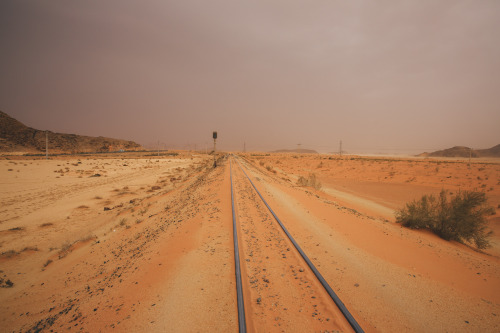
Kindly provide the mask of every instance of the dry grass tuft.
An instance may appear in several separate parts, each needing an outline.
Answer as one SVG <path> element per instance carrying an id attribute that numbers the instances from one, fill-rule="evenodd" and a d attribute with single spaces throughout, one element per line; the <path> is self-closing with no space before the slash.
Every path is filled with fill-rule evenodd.
<path id="1" fill-rule="evenodd" d="M 25 229 L 25 227 L 15 227 L 8 230 L 14 232 L 20 231 L 24 231 Z"/>
<path id="2" fill-rule="evenodd" d="M 321 182 L 318 180 L 316 174 L 312 173 L 310 173 L 308 177 L 309 178 L 306 178 L 302 176 L 300 176 L 297 182 L 297 185 L 302 186 L 309 186 L 314 188 L 317 190 L 319 190 L 322 186 Z"/>
<path id="3" fill-rule="evenodd" d="M 5 258 L 11 258 L 20 254 L 20 252 L 13 250 L 7 250 L 9 251 L 2 252 L 0 256 L 0 257 Z"/>
<path id="4" fill-rule="evenodd" d="M 23 252 L 28 251 L 32 251 L 36 252 L 39 251 L 38 247 L 36 246 L 29 246 L 27 247 L 26 247 L 22 250 L 20 251 Z"/>
<path id="5" fill-rule="evenodd" d="M 61 248 L 58 253 L 58 258 L 61 259 L 65 257 L 70 253 L 71 253 L 73 244 L 69 242 L 65 242 L 61 247 Z"/>
<path id="6" fill-rule="evenodd" d="M 15 285 L 14 284 L 10 279 L 6 279 L 5 281 L 5 279 L 0 277 L 0 287 L 3 288 L 11 288 Z"/>
<path id="7" fill-rule="evenodd" d="M 96 239 L 98 237 L 94 235 L 88 235 L 86 236 L 85 236 L 77 240 L 75 243 L 80 242 L 85 242 Z"/>
<path id="8" fill-rule="evenodd" d="M 268 165 L 267 164 L 266 168 L 269 172 L 276 173 L 276 169 L 275 171 L 272 166 Z"/>

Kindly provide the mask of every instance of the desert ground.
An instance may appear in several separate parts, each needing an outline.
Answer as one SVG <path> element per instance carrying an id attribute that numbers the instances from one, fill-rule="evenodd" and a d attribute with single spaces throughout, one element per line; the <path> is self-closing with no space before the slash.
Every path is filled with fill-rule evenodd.
<path id="1" fill-rule="evenodd" d="M 170 155 L 122 154 L 42 157 L 0 156 L 0 327 L 2 332 L 72 331 L 93 332 L 237 332 L 238 328 L 234 259 L 230 176 L 232 172 L 242 267 L 243 290 L 247 327 L 250 332 L 323 332 L 352 331 L 257 196 L 244 174 L 243 169 L 296 240 L 366 332 L 500 332 L 500 161 L 496 159 L 468 160 L 454 159 L 252 153 L 231 155 L 219 153 L 217 167 L 213 169 L 213 156 L 192 152 L 178 152 Z M 425 194 L 436 194 L 443 190 L 483 190 L 497 213 L 487 218 L 493 234 L 490 248 L 478 251 L 473 245 L 446 241 L 427 231 L 406 229 L 395 222 L 394 211 Z M 314 174 L 321 185 L 316 188 L 297 184 L 299 177 Z"/>

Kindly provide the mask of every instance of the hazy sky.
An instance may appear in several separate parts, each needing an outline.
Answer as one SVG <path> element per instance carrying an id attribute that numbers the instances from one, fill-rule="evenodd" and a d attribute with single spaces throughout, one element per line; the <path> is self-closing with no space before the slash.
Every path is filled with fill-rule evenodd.
<path id="1" fill-rule="evenodd" d="M 219 131 L 218 148 L 240 151 L 246 141 L 247 150 L 266 150 L 302 147 L 326 152 L 338 150 L 339 139 L 347 152 L 419 152 L 462 145 L 485 149 L 500 143 L 500 0 L 474 0 L 355 1 L 335 0 L 256 0 L 239 1 L 219 0 L 138 1 L 118 0 L 45 1 L 1 0 L 0 5 L 0 109 L 31 127 L 61 132 L 129 139 L 145 145 L 159 141 L 171 148 L 204 148 L 206 143 L 212 146 L 212 130 Z"/>

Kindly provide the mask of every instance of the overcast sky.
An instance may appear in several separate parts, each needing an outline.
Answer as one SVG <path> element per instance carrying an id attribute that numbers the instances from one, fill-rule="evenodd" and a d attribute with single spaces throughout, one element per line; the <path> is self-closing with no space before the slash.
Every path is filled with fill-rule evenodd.
<path id="1" fill-rule="evenodd" d="M 2 0 L 0 5 L 0 109 L 31 127 L 60 132 L 130 139 L 142 144 L 160 142 L 170 148 L 204 148 L 206 143 L 212 145 L 212 130 L 219 131 L 218 148 L 229 150 L 242 150 L 245 141 L 247 150 L 269 150 L 301 146 L 324 152 L 337 151 L 340 139 L 347 152 L 369 152 L 416 153 L 459 145 L 485 149 L 500 143 L 500 0 L 415 1 L 270 0 L 245 1 L 223 0 L 134 1 L 122 0 L 48 1 Z"/>

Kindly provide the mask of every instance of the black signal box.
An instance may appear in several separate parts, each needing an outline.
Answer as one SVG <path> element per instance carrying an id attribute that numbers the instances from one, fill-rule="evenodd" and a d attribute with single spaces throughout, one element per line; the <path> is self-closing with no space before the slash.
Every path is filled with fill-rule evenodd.
<path id="1" fill-rule="evenodd" d="M 213 134 L 213 139 L 217 139 L 217 131 L 214 131 Z"/>

